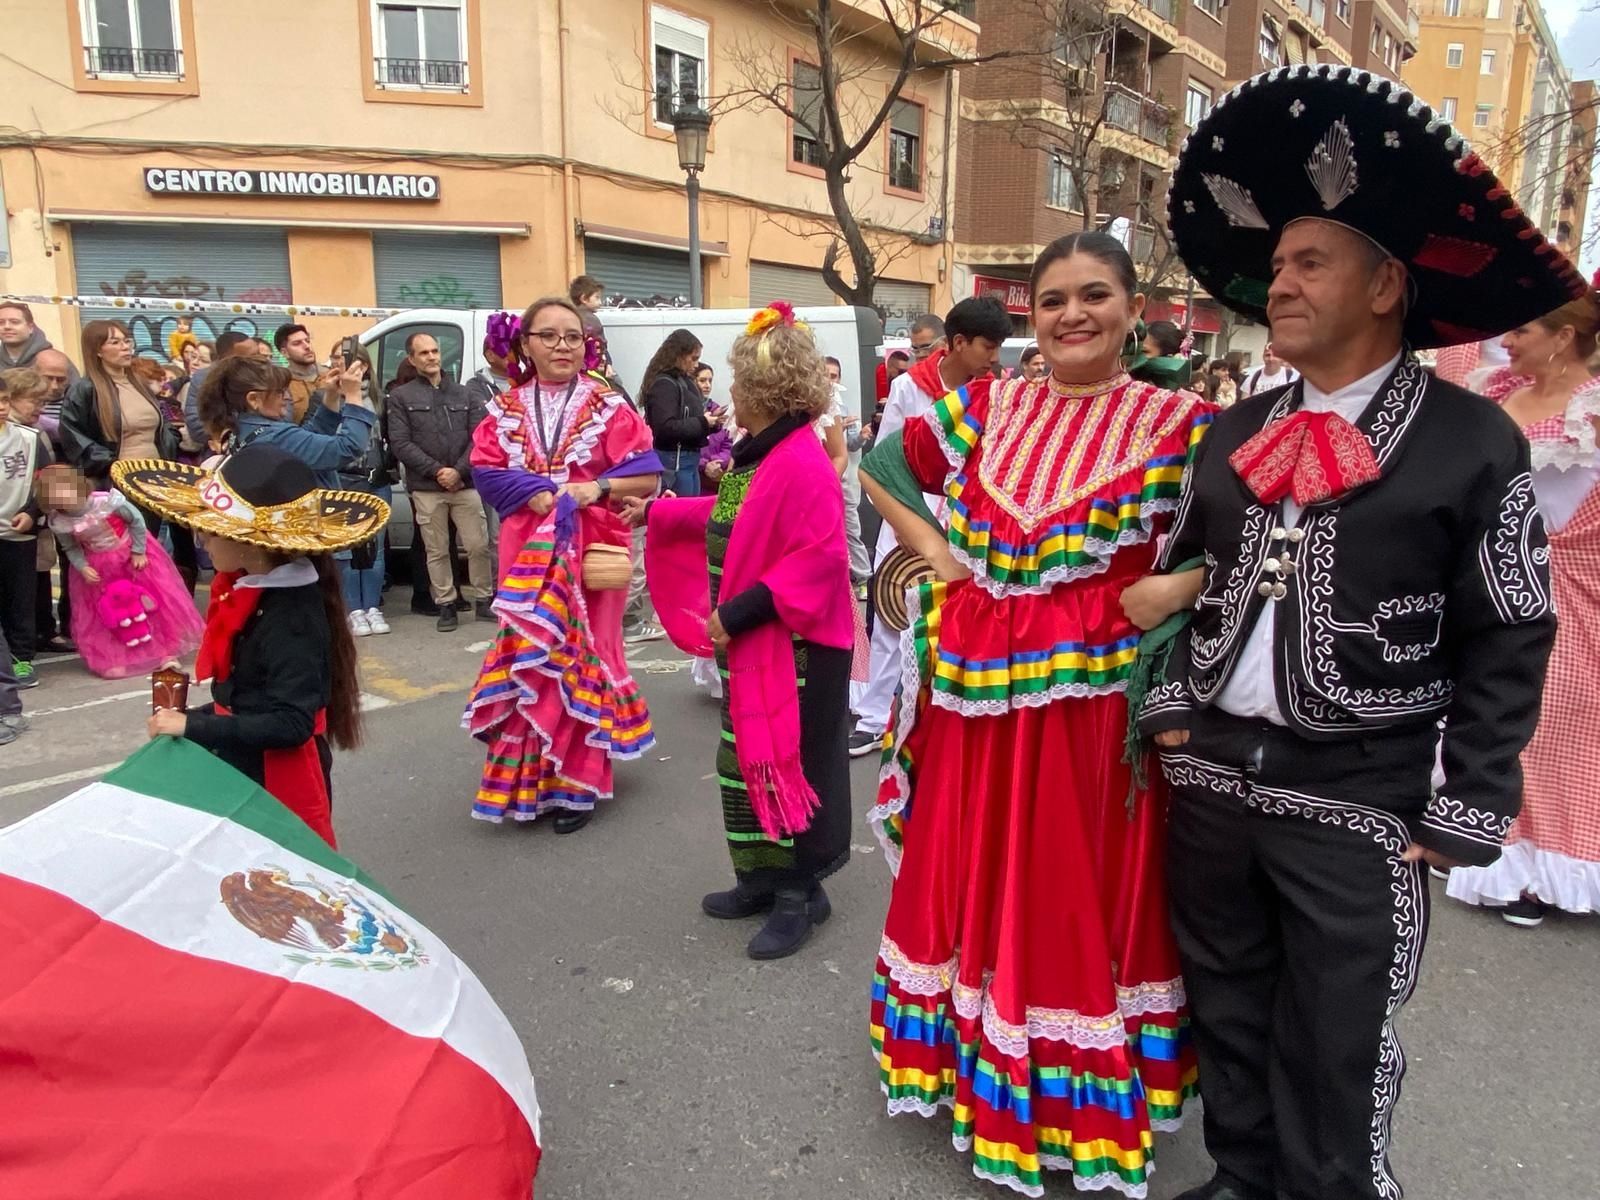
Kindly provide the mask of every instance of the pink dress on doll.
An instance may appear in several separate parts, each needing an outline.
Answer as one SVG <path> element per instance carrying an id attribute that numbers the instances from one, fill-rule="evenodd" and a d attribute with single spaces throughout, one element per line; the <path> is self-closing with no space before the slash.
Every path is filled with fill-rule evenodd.
<path id="1" fill-rule="evenodd" d="M 157 540 L 149 538 L 145 522 L 136 508 L 117 491 L 94 492 L 81 512 L 52 511 L 48 523 L 70 565 L 67 583 L 71 597 L 72 635 L 88 668 L 103 678 L 121 678 L 148 673 L 193 651 L 199 645 L 204 623 L 169 556 Z M 122 625 L 116 616 L 131 609 L 144 611 L 144 620 Z M 147 555 L 146 566 L 136 571 L 131 560 L 135 552 Z M 86 565 L 99 574 L 99 582 L 91 583 L 82 573 Z M 122 604 L 101 603 L 109 597 Z"/>

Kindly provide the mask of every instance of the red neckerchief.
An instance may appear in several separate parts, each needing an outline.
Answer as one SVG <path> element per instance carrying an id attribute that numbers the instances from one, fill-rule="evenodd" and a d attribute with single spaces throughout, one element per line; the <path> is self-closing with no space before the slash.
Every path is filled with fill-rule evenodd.
<path id="1" fill-rule="evenodd" d="M 940 399 L 953 390 L 945 385 L 938 367 L 948 351 L 942 348 L 933 352 L 925 359 L 912 365 L 907 372 L 918 387 L 927 395 L 936 400 Z"/>
<path id="2" fill-rule="evenodd" d="M 223 682 L 230 676 L 235 641 L 254 611 L 261 595 L 260 588 L 236 588 L 237 580 L 245 573 L 239 572 L 217 573 L 213 580 L 204 631 L 196 662 L 196 680 L 212 679 L 217 683 Z"/>
<path id="3" fill-rule="evenodd" d="M 1237 449 L 1228 459 L 1234 470 L 1263 504 L 1274 504 L 1291 494 L 1300 507 L 1340 496 L 1354 488 L 1378 479 L 1381 470 L 1366 438 L 1350 422 L 1333 412 L 1314 413 L 1299 411 L 1274 421 Z"/>

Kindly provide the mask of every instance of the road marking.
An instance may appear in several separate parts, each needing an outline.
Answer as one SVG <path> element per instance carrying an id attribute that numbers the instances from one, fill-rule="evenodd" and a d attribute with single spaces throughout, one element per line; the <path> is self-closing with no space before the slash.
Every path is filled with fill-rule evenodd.
<path id="1" fill-rule="evenodd" d="M 151 695 L 150 689 L 146 687 L 138 690 L 111 694 L 73 704 L 41 709 L 29 709 L 28 714 L 31 718 L 76 711 L 131 699 L 142 698 L 148 700 Z M 209 683 L 191 685 L 196 689 L 209 689 Z"/>
<path id="2" fill-rule="evenodd" d="M 21 794 L 61 784 L 79 782 L 100 777 L 122 764 L 122 760 L 63 773 L 56 775 L 0 787 L 0 798 Z"/>

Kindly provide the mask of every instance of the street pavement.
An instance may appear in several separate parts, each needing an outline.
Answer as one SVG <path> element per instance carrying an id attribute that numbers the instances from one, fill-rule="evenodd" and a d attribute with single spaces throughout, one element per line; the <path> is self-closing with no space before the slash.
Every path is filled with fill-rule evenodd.
<path id="1" fill-rule="evenodd" d="M 742 955 L 754 922 L 716 923 L 699 913 L 699 895 L 730 883 L 712 774 L 717 707 L 691 685 L 686 662 L 664 641 L 637 648 L 634 663 L 657 722 L 657 750 L 618 771 L 618 798 L 582 833 L 557 838 L 546 825 L 497 827 L 468 818 L 481 755 L 458 726 L 462 703 L 492 628 L 480 621 L 443 636 L 424 618 L 400 616 L 394 634 L 360 643 L 369 717 L 367 746 L 337 757 L 334 810 L 342 847 L 473 966 L 523 1037 L 544 1110 L 540 1200 L 816 1200 L 847 1197 L 998 1200 L 1009 1193 L 971 1178 L 966 1159 L 948 1147 L 949 1121 L 885 1116 L 866 1037 L 867 989 L 890 880 L 869 828 L 857 825 L 851 865 L 828 884 L 835 916 L 794 959 L 758 965 Z M 1399 1025 L 1410 1066 L 1396 1125 L 1395 1166 L 1411 1200 L 1501 1200 L 1505 1197 L 1600 1195 L 1600 1089 L 1594 1085 L 1600 1042 L 1600 919 L 1554 919 L 1529 932 L 1445 900 L 1436 881 L 1434 922 L 1420 986 Z M 0 752 L 0 825 L 15 820 L 77 788 L 142 743 L 149 686 L 144 680 L 98 681 L 70 658 L 41 664 L 42 686 L 24 695 L 36 727 Z M 1196 1110 L 1181 1135 L 1159 1137 L 1152 1200 L 1163 1200 L 1209 1177 Z M 872 796 L 873 767 L 855 766 L 855 809 L 864 814 Z M 1046 1195 L 1071 1196 L 1071 1186 L 1054 1177 Z"/>

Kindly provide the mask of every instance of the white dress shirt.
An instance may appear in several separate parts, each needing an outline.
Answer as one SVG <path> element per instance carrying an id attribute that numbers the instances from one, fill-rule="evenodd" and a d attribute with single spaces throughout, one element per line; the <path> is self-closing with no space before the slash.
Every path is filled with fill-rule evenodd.
<path id="1" fill-rule="evenodd" d="M 1241 649 L 1233 672 L 1216 701 L 1218 707 L 1234 716 L 1266 720 L 1279 725 L 1286 724 L 1278 706 L 1275 684 L 1274 642 L 1276 602 L 1269 599 Z M 1333 412 L 1353 424 L 1358 420 L 1380 388 L 1397 367 L 1401 357 L 1397 355 L 1382 367 L 1332 393 L 1324 393 L 1307 379 L 1303 381 L 1303 399 L 1301 410 L 1314 413 Z M 1280 502 L 1279 526 L 1293 531 L 1304 511 L 1290 496 Z"/>
<path id="2" fill-rule="evenodd" d="M 912 379 L 909 371 L 904 371 L 892 382 L 880 422 L 876 442 L 880 444 L 894 433 L 901 431 L 910 421 L 920 418 L 934 407 L 935 398 L 930 396 Z M 875 550 L 875 559 L 879 561 L 897 545 L 897 539 L 888 521 L 881 522 Z M 924 499 L 931 513 L 942 519 L 943 495 L 924 494 Z"/>

